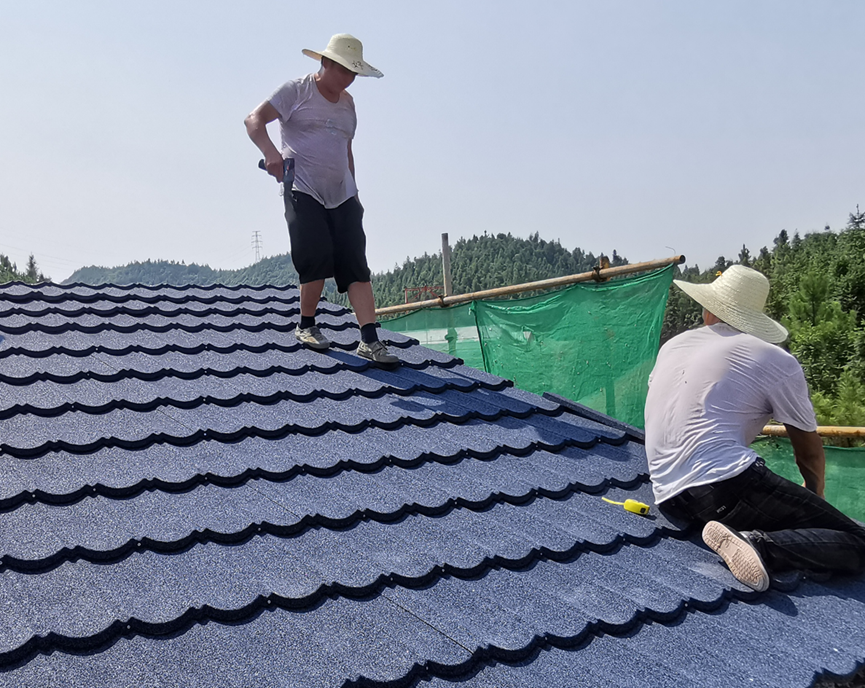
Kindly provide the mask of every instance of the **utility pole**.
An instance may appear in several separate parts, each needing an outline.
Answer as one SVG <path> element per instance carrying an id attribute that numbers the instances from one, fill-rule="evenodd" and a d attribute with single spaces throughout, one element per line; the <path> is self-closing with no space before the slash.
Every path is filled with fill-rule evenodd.
<path id="1" fill-rule="evenodd" d="M 453 294 L 453 290 L 450 263 L 451 252 L 448 240 L 448 233 L 442 233 L 442 258 L 444 282 L 444 288 L 445 296 L 450 296 Z"/>
<path id="2" fill-rule="evenodd" d="M 260 231 L 254 231 L 252 239 L 252 245 L 255 251 L 255 263 L 260 262 L 260 252 L 262 244 L 260 235 Z"/>

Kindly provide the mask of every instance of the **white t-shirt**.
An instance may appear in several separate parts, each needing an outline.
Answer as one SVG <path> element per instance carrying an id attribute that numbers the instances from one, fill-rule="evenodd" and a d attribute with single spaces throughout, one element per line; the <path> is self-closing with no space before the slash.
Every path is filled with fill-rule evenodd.
<path id="1" fill-rule="evenodd" d="M 802 368 L 794 357 L 780 348 L 720 323 L 679 334 L 662 347 L 650 377 L 645 412 L 646 451 L 656 502 L 662 502 L 688 488 L 728 479 L 744 471 L 757 457 L 750 445 L 770 418 L 805 431 L 814 431 L 817 425 Z"/>
<path id="2" fill-rule="evenodd" d="M 348 165 L 348 147 L 355 134 L 357 122 L 353 98 L 344 90 L 336 104 L 329 101 L 319 92 L 313 73 L 304 77 L 288 82 L 275 91 L 269 101 L 279 114 L 283 158 L 295 158 L 295 172 L 294 189 L 310 195 L 327 208 L 334 208 L 356 195 L 358 191 Z"/>

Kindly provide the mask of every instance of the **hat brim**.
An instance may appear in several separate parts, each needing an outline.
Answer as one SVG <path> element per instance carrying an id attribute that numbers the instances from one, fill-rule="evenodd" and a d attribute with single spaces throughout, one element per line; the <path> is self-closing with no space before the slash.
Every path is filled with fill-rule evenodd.
<path id="1" fill-rule="evenodd" d="M 342 57 L 336 54 L 326 50 L 322 52 L 319 52 L 308 49 L 302 49 L 302 53 L 307 56 L 318 61 L 323 57 L 330 59 L 358 75 L 362 76 L 379 78 L 383 77 L 383 73 L 365 61 L 361 61 L 358 63 L 350 63 Z"/>
<path id="2" fill-rule="evenodd" d="M 785 327 L 762 312 L 749 309 L 744 309 L 719 298 L 711 284 L 697 284 L 680 280 L 673 280 L 674 284 L 705 309 L 729 325 L 742 332 L 748 333 L 770 343 L 777 344 L 786 340 L 789 334 Z"/>

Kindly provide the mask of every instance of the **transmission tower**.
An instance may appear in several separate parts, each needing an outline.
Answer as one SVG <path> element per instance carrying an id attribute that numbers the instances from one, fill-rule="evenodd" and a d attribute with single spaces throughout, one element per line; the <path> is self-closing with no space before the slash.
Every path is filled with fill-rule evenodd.
<path id="1" fill-rule="evenodd" d="M 260 231 L 254 231 L 252 239 L 252 245 L 255 251 L 255 261 L 256 263 L 260 261 L 260 254 L 262 243 L 260 235 Z"/>

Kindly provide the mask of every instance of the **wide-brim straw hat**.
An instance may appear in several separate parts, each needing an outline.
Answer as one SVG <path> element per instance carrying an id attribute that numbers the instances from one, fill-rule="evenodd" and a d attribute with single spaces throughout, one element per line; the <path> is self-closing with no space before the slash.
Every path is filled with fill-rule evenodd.
<path id="1" fill-rule="evenodd" d="M 768 316 L 763 312 L 769 291 L 769 281 L 764 275 L 753 269 L 737 264 L 729 267 L 723 274 L 710 284 L 697 284 L 674 279 L 675 284 L 709 312 L 737 330 L 750 334 L 770 343 L 782 343 L 789 335 L 785 327 Z"/>
<path id="2" fill-rule="evenodd" d="M 319 52 L 308 49 L 302 49 L 304 55 L 320 61 L 322 57 L 326 57 L 341 65 L 347 69 L 361 76 L 367 76 L 379 78 L 383 76 L 382 72 L 369 64 L 363 59 L 363 46 L 361 41 L 349 34 L 337 34 L 331 38 L 326 49 Z"/>

